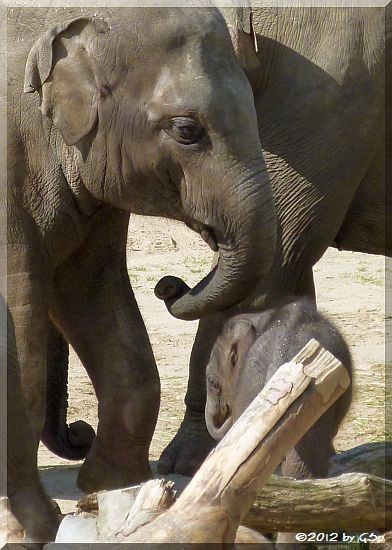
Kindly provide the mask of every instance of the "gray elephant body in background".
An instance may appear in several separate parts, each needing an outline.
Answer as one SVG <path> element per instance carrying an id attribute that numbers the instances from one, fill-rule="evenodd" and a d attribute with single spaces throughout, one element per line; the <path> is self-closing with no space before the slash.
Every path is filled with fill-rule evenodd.
<path id="1" fill-rule="evenodd" d="M 259 141 L 252 92 L 234 49 L 235 37 L 241 36 L 241 58 L 255 55 L 251 35 L 243 33 L 241 19 L 231 27 L 232 38 L 219 9 L 145 8 L 94 10 L 67 9 L 14 9 L 8 10 L 9 73 L 8 102 L 8 302 L 15 327 L 21 382 L 36 446 L 41 436 L 61 452 L 80 458 L 92 445 L 78 478 L 79 486 L 87 492 L 132 485 L 152 476 L 147 456 L 158 413 L 160 392 L 159 377 L 147 333 L 131 288 L 126 267 L 126 243 L 129 212 L 163 216 L 181 220 L 201 234 L 222 256 L 218 266 L 192 290 L 182 283 L 180 295 L 172 295 L 170 285 L 160 285 L 165 295 L 171 294 L 170 308 L 179 318 L 192 319 L 217 311 L 242 299 L 270 269 L 275 245 L 276 223 L 272 192 Z M 50 440 L 51 420 L 45 422 L 45 398 L 48 361 L 58 361 L 46 344 L 51 322 L 75 348 L 91 379 L 98 398 L 99 424 L 95 440 L 89 430 L 86 441 L 80 441 L 79 425 L 63 432 L 63 445 L 55 437 Z M 65 419 L 61 410 L 51 428 Z M 57 407 L 64 409 L 64 400 L 58 400 Z"/>
<path id="2" fill-rule="evenodd" d="M 254 93 L 260 139 L 273 189 L 278 221 L 277 243 L 272 268 L 267 278 L 259 283 L 250 297 L 234 308 L 201 320 L 191 355 L 185 417 L 178 433 L 161 456 L 159 467 L 162 473 L 173 472 L 188 474 L 194 471 L 213 444 L 204 424 L 205 390 L 205 372 L 211 350 L 226 320 L 242 310 L 267 308 L 292 295 L 315 298 L 312 268 L 330 246 L 367 253 L 392 255 L 392 239 L 390 221 L 386 224 L 386 214 L 391 212 L 390 181 L 385 181 L 385 163 L 386 143 L 390 148 L 392 134 L 390 113 L 392 93 L 385 95 L 385 82 L 391 81 L 391 58 L 385 59 L 385 41 L 391 42 L 391 6 L 387 8 L 253 8 L 253 23 L 258 45 L 259 67 L 247 72 Z"/>

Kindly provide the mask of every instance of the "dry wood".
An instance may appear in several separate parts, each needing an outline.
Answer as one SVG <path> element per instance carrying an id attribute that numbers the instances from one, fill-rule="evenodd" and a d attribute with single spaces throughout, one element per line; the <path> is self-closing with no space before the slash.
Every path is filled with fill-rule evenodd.
<path id="1" fill-rule="evenodd" d="M 149 524 L 139 528 L 126 538 L 127 542 L 227 543 L 233 542 L 241 520 L 257 495 L 258 491 L 287 453 L 323 413 L 347 388 L 350 382 L 345 367 L 315 340 L 311 340 L 290 363 L 282 366 L 209 456 L 184 491 L 180 498 L 171 508 Z"/>
<path id="2" fill-rule="evenodd" d="M 265 532 L 308 530 L 326 531 L 333 525 L 335 529 L 367 531 L 377 529 L 381 531 L 392 528 L 392 483 L 386 480 L 391 479 L 392 467 L 392 442 L 374 442 L 359 446 L 334 456 L 330 459 L 329 475 L 334 476 L 327 479 L 299 481 L 273 476 L 269 479 L 242 523 Z M 350 476 L 342 475 L 349 473 L 354 474 Z"/>
<path id="3" fill-rule="evenodd" d="M 174 503 L 175 493 L 173 489 L 174 482 L 159 479 L 149 481 L 139 486 L 94 494 L 93 500 L 89 495 L 80 508 L 86 510 L 86 504 L 93 513 L 83 512 L 75 516 L 66 516 L 60 526 L 56 541 L 67 543 L 81 542 L 85 543 L 102 542 L 127 542 L 127 537 L 141 527 L 151 522 L 159 515 L 166 510 Z"/>
<path id="4" fill-rule="evenodd" d="M 324 532 L 340 530 L 365 532 L 375 530 L 384 531 L 392 528 L 392 482 L 375 476 L 353 473 L 348 473 L 334 478 L 299 481 L 273 476 L 259 494 L 252 507 L 246 515 L 242 523 L 247 526 L 266 533 L 282 531 L 289 532 L 305 532 L 313 531 Z"/>
<path id="5" fill-rule="evenodd" d="M 384 442 L 374 442 L 359 446 L 334 456 L 330 459 L 329 475 L 334 476 L 327 479 L 299 481 L 276 476 L 272 476 L 263 488 L 243 521 L 243 524 L 265 532 L 292 531 L 328 531 L 333 524 L 333 529 L 369 531 L 376 529 L 382 531 L 392 528 L 392 482 L 388 481 L 392 472 L 392 443 Z"/>
<path id="6" fill-rule="evenodd" d="M 306 529 L 310 531 L 315 530 L 326 532 L 332 527 L 330 517 L 334 518 L 334 529 L 355 530 L 358 526 L 360 530 L 368 531 L 374 529 L 382 530 L 391 528 L 390 519 L 391 512 L 390 505 L 392 501 L 391 484 L 381 478 L 392 471 L 392 443 L 384 442 L 375 442 L 362 445 L 335 455 L 331 458 L 329 472 L 332 477 L 327 479 L 299 481 L 272 475 L 260 492 L 250 510 L 245 516 L 243 523 L 263 532 L 274 532 Z M 98 510 L 97 494 L 88 496 L 78 504 L 81 511 L 93 511 L 96 515 Z M 182 488 L 191 480 L 182 476 L 171 476 L 174 480 L 177 488 Z M 351 476 L 341 476 L 347 473 L 356 474 Z"/>

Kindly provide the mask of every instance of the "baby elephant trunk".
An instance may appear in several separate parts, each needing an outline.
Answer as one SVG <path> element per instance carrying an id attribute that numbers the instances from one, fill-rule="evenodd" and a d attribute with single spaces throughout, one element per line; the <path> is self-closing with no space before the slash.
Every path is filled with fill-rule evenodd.
<path id="1" fill-rule="evenodd" d="M 206 425 L 211 437 L 218 441 L 224 437 L 233 424 L 233 418 L 231 408 L 227 404 L 223 402 L 216 396 L 212 396 L 209 391 L 207 394 L 207 399 L 205 411 L 205 415 Z M 214 381 L 209 381 L 210 385 Z M 217 389 L 219 393 L 219 388 L 217 388 Z"/>

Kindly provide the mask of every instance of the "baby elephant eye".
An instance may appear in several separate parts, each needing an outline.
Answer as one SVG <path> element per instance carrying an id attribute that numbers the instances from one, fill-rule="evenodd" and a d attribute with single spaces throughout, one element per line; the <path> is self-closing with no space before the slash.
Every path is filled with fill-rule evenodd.
<path id="1" fill-rule="evenodd" d="M 216 393 L 220 393 L 221 391 L 221 387 L 218 381 L 217 381 L 213 378 L 209 376 L 208 375 L 207 380 L 209 385 L 212 391 L 213 391 Z"/>
<path id="2" fill-rule="evenodd" d="M 200 141 L 204 134 L 204 130 L 200 123 L 193 118 L 189 117 L 177 117 L 171 120 L 171 125 L 167 132 L 170 135 L 178 142 L 185 145 L 189 145 L 194 144 Z"/>

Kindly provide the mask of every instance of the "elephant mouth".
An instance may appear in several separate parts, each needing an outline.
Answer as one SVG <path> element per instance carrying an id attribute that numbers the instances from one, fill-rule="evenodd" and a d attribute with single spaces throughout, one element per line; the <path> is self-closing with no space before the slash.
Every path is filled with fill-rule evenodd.
<path id="1" fill-rule="evenodd" d="M 182 279 L 171 276 L 164 276 L 157 284 L 154 290 L 156 297 L 161 300 L 165 300 L 177 299 L 186 294 L 190 289 Z M 209 227 L 198 222 L 187 222 L 186 220 L 185 225 L 200 235 L 205 242 L 209 245 L 210 249 L 214 252 L 219 252 L 218 240 L 213 230 Z M 215 267 L 210 274 L 211 276 L 216 269 Z"/>
<path id="2" fill-rule="evenodd" d="M 219 440 L 223 438 L 229 430 L 233 424 L 233 419 L 232 412 L 230 406 L 226 404 L 223 408 L 212 417 L 212 422 L 208 424 L 208 429 L 211 435 L 214 439 Z"/>
<path id="3" fill-rule="evenodd" d="M 201 237 L 208 245 L 213 252 L 218 252 L 219 250 L 218 242 L 216 236 L 214 232 L 211 228 L 206 225 L 200 224 L 199 222 L 195 222 L 187 223 L 186 221 L 186 225 L 191 229 L 200 235 Z"/>
<path id="4" fill-rule="evenodd" d="M 230 406 L 226 404 L 223 409 L 223 411 L 221 411 L 213 416 L 213 420 L 214 426 L 218 429 L 220 429 L 230 418 L 231 420 L 231 410 Z"/>

